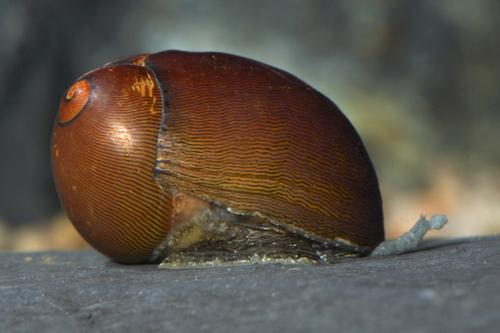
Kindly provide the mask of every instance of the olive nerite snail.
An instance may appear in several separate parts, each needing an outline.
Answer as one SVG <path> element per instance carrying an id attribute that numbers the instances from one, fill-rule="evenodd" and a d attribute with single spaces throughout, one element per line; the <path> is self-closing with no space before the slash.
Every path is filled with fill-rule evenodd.
<path id="1" fill-rule="evenodd" d="M 53 130 L 51 147 L 54 178 L 62 205 L 78 232 L 97 250 L 116 261 L 126 263 L 161 262 L 171 267 L 228 265 L 261 262 L 299 263 L 304 262 L 331 262 L 344 258 L 368 255 L 384 238 L 382 202 L 376 173 L 360 137 L 349 121 L 330 100 L 291 74 L 259 62 L 228 54 L 167 51 L 121 58 L 86 74 L 77 80 L 63 97 Z"/>

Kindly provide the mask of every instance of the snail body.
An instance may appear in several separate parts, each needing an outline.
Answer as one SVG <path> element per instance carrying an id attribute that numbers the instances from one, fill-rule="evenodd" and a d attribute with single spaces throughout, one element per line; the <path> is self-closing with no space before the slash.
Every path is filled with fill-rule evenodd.
<path id="1" fill-rule="evenodd" d="M 382 203 L 375 170 L 359 136 L 349 121 L 330 100 L 297 78 L 281 70 L 249 59 L 227 54 L 167 51 L 122 58 L 86 74 L 77 80 L 62 99 L 52 136 L 52 160 L 55 182 L 63 207 L 77 230 L 97 250 L 118 262 L 133 263 L 163 260 L 164 264 L 173 267 L 264 262 L 302 262 L 333 261 L 347 257 L 366 255 L 384 239 Z"/>

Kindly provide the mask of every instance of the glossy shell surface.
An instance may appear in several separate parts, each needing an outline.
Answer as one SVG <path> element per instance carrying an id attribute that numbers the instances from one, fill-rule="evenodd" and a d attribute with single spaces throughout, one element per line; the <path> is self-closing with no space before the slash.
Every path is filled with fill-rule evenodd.
<path id="1" fill-rule="evenodd" d="M 188 193 L 218 205 L 235 214 L 258 216 L 287 229 L 316 239 L 345 244 L 364 250 L 373 248 L 384 239 L 382 204 L 376 174 L 361 139 L 349 121 L 330 100 L 294 76 L 275 68 L 249 59 L 222 53 L 196 53 L 176 51 L 165 51 L 120 59 L 85 75 L 73 85 L 62 100 L 52 139 L 52 159 L 57 188 L 65 209 L 76 228 L 96 249 L 116 260 L 127 262 L 138 262 L 146 260 L 156 245 L 169 234 L 172 209 L 172 193 Z"/>

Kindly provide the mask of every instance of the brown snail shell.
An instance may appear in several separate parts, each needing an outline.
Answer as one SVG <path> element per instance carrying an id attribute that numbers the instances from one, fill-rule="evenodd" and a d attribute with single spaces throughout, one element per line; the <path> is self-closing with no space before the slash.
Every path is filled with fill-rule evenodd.
<path id="1" fill-rule="evenodd" d="M 257 243 L 265 241 L 268 252 L 283 234 L 290 239 L 282 248 L 293 248 L 294 239 L 308 239 L 340 253 L 337 257 L 367 254 L 384 239 L 382 203 L 375 170 L 359 136 L 349 121 L 330 100 L 292 75 L 262 63 L 229 54 L 166 51 L 119 59 L 83 76 L 71 87 L 62 100 L 52 136 L 52 158 L 55 181 L 64 209 L 80 234 L 97 250 L 117 261 L 131 263 L 162 259 L 181 248 L 192 248 L 199 252 L 209 249 L 230 247 L 248 236 L 238 236 L 247 226 L 252 230 L 272 230 L 277 237 L 264 237 L 248 243 L 246 249 L 259 247 Z"/>

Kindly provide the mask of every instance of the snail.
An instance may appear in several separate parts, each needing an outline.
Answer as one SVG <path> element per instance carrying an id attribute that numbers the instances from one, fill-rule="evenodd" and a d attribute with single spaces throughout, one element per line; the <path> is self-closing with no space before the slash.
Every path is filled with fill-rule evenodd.
<path id="1" fill-rule="evenodd" d="M 289 73 L 253 60 L 229 54 L 166 51 L 120 58 L 80 77 L 63 96 L 53 130 L 51 148 L 54 179 L 63 208 L 76 229 L 90 245 L 103 254 L 120 263 L 162 262 L 165 267 L 209 266 L 274 262 L 291 263 L 333 262 L 346 258 L 365 256 L 384 240 L 382 201 L 375 169 L 358 133 L 337 106 L 326 97 Z"/>

